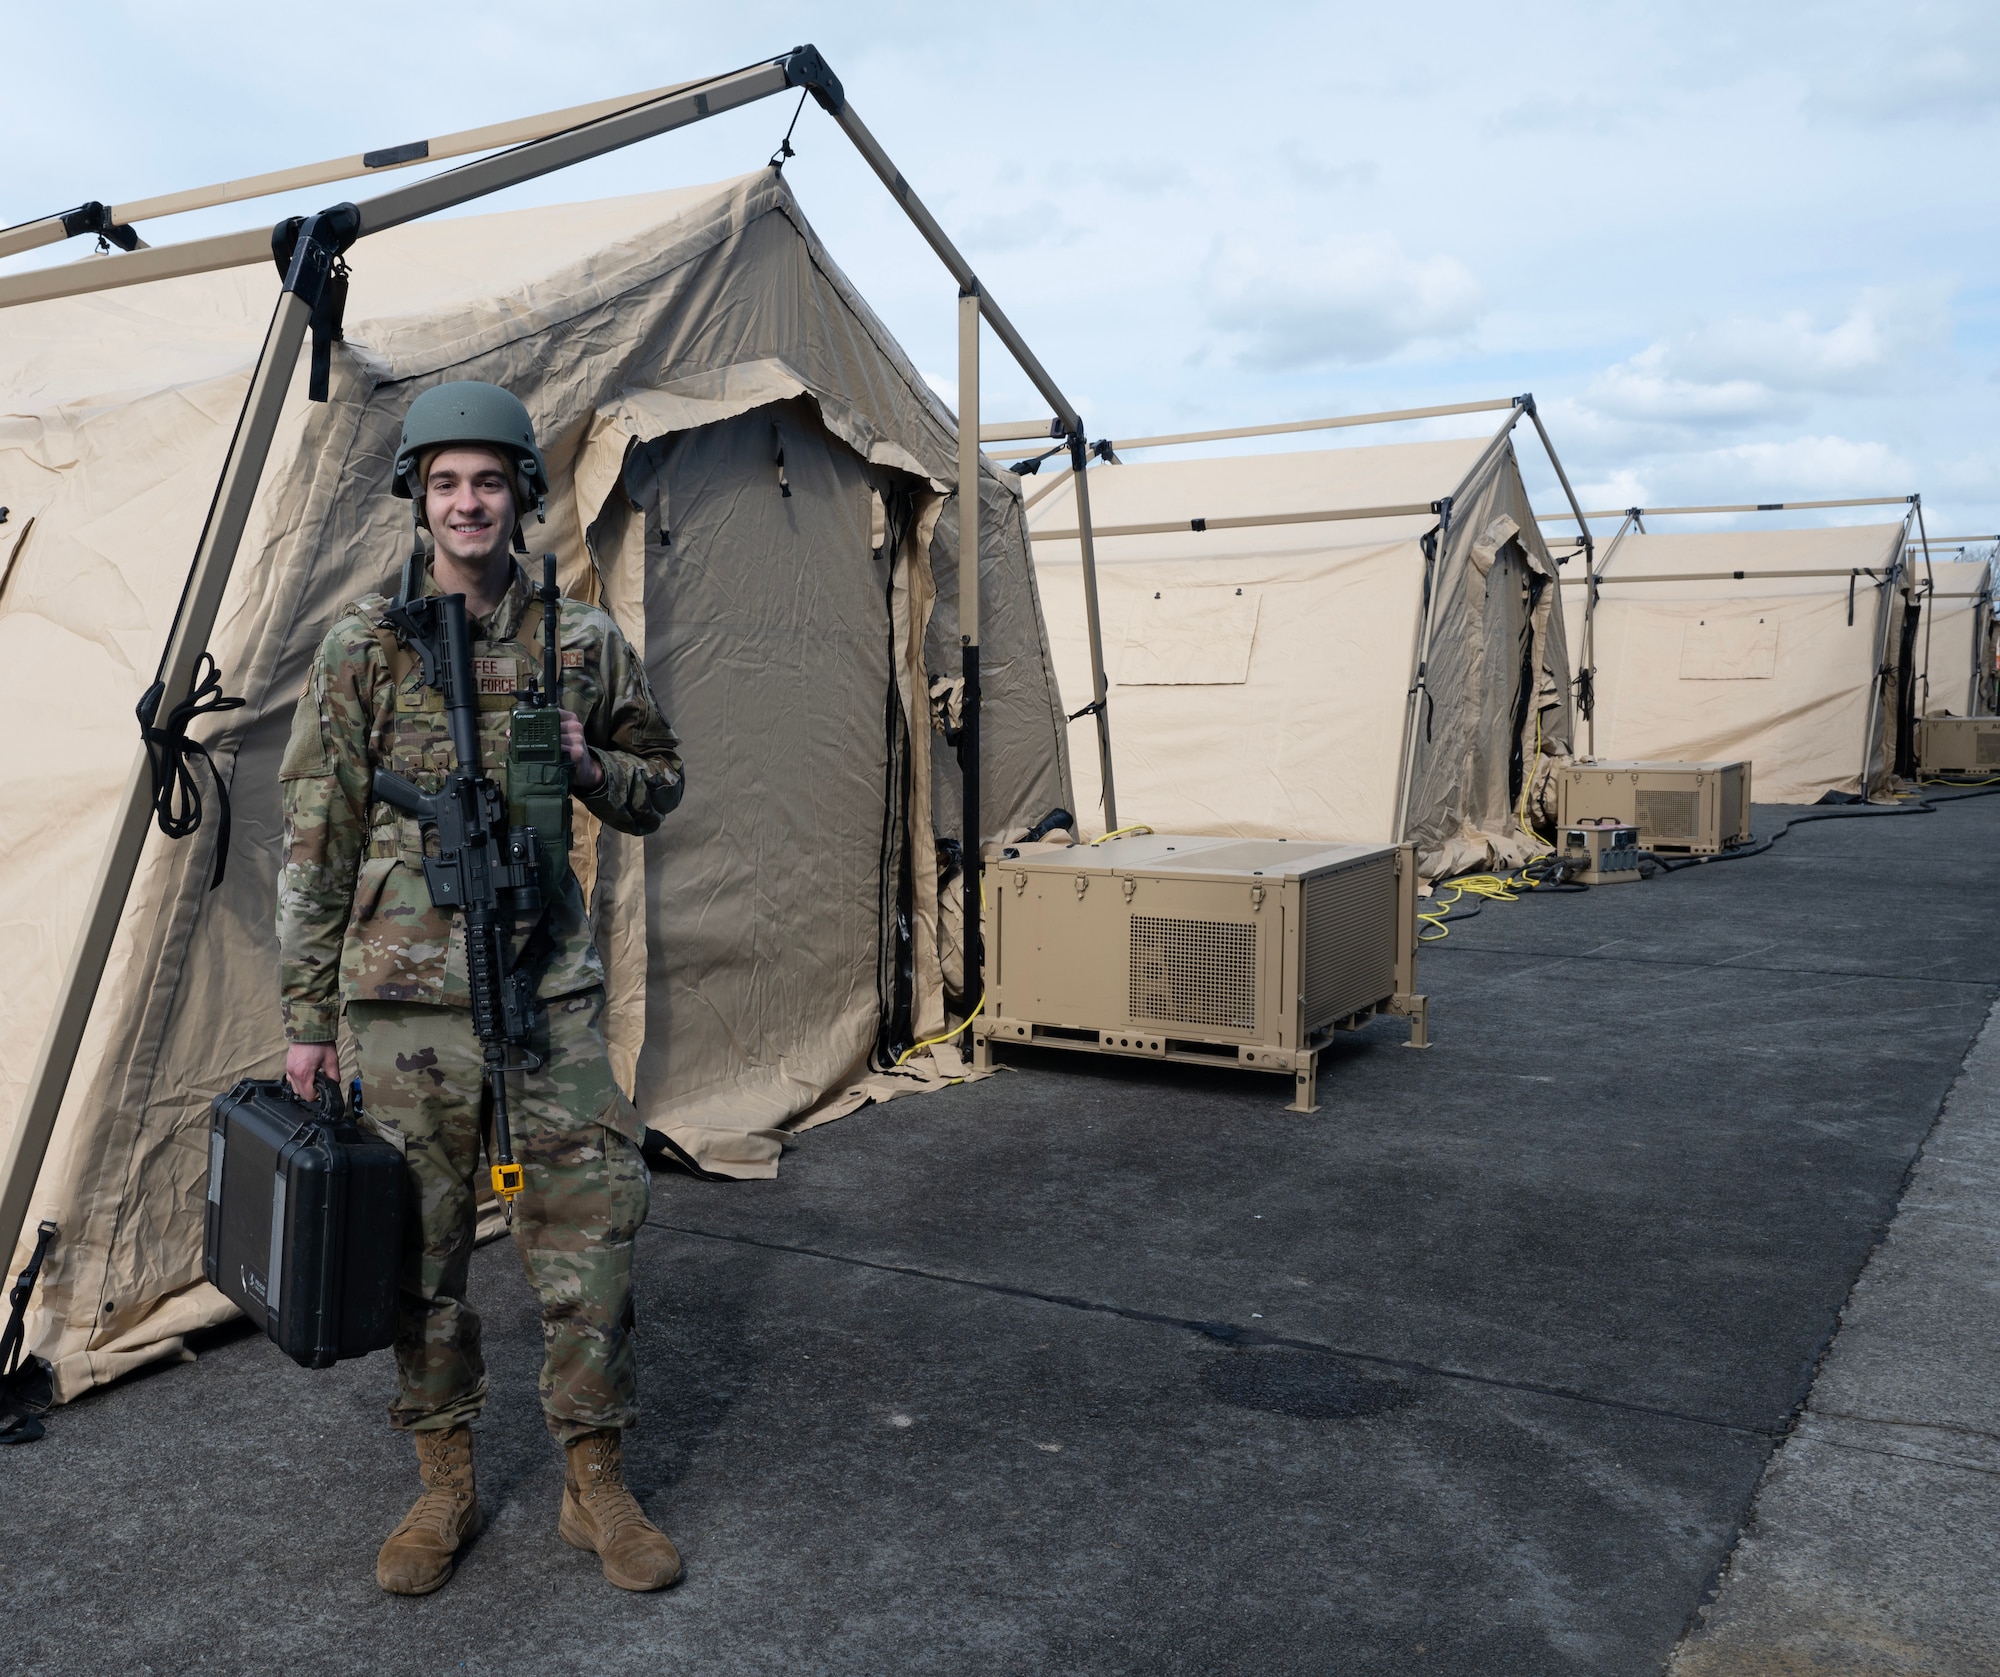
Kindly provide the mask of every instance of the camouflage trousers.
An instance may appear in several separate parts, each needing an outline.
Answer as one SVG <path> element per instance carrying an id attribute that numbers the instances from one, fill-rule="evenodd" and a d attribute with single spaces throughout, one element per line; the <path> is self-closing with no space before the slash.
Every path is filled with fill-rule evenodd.
<path id="1" fill-rule="evenodd" d="M 625 1131 L 636 1129 L 636 1116 L 613 1078 L 599 1024 L 605 995 L 595 988 L 548 1003 L 544 1067 L 508 1078 L 512 1152 L 524 1168 L 524 1189 L 514 1202 L 513 1237 L 541 1309 L 544 1351 L 539 1391 L 548 1428 L 562 1444 L 596 1428 L 624 1428 L 636 1418 L 631 1271 L 634 1239 L 647 1211 L 650 1179 L 639 1149 Z M 488 1393 L 479 1318 L 465 1298 L 480 1186 L 484 1096 L 481 1049 L 467 1010 L 420 1004 L 354 1001 L 345 1010 L 358 1050 L 368 1126 L 404 1150 L 414 1208 L 406 1225 L 395 1350 L 399 1390 L 389 1409 L 392 1426 L 411 1430 L 443 1429 L 478 1416 Z"/>

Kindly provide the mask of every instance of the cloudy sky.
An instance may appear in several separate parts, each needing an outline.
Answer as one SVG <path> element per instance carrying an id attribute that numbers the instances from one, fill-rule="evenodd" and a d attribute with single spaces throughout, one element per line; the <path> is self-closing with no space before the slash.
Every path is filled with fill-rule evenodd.
<path id="1" fill-rule="evenodd" d="M 816 41 L 873 129 L 1084 412 L 1094 434 L 1129 435 L 1535 393 L 1582 494 L 1595 506 L 1922 493 L 1934 535 L 2000 530 L 2000 291 L 1994 186 L 2000 107 L 2000 6 L 1912 3 L 1287 5 L 795 5 L 488 1 L 476 7 L 354 0 L 329 10 L 226 4 L 44 6 L 0 0 L 9 57 L 0 109 L 0 224 L 99 198 L 115 202 L 685 79 Z M 827 118 L 807 106 L 788 173 L 815 227 L 922 367 L 949 382 L 954 367 L 952 285 Z M 791 104 L 774 100 L 489 201 L 491 207 L 652 189 L 746 172 L 774 150 Z M 263 223 L 331 195 L 239 205 L 147 228 L 154 241 Z M 1036 416 L 1029 386 L 989 353 L 988 417 Z"/>

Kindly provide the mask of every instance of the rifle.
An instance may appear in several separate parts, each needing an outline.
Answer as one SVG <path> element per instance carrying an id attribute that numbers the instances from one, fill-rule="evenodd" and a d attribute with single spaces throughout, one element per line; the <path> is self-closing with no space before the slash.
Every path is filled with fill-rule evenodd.
<path id="1" fill-rule="evenodd" d="M 426 834 L 425 878 L 434 907 L 457 912 L 463 920 L 474 1030 L 481 1042 L 493 1116 L 492 1187 L 511 1217 L 512 1199 L 523 1189 L 523 1169 L 512 1157 L 505 1078 L 510 1071 L 538 1071 L 544 1061 L 528 1047 L 535 1016 L 540 965 L 514 946 L 514 926 L 543 909 L 544 848 L 553 851 L 556 836 L 510 820 L 509 797 L 481 766 L 477 702 L 464 595 L 416 596 L 413 565 L 406 567 L 403 590 L 385 620 L 422 659 L 424 683 L 442 692 L 456 765 L 435 795 L 387 769 L 374 770 L 373 796 L 420 821 Z M 530 762 L 553 752 L 561 777 L 563 826 L 567 826 L 567 765 L 561 753 L 558 699 L 559 662 L 554 605 L 554 555 L 548 555 L 544 572 L 544 673 L 540 688 L 532 676 L 514 715 L 519 728 L 524 714 L 537 724 Z M 437 855 L 428 854 L 435 833 Z"/>

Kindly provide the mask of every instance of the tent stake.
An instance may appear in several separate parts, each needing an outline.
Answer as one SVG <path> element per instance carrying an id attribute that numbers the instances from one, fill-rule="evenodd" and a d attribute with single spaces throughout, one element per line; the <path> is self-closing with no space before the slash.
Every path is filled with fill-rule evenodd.
<path id="1" fill-rule="evenodd" d="M 224 596 L 308 326 L 339 245 L 326 214 L 309 218 L 301 231 L 251 382 L 202 535 L 162 671 L 165 695 L 176 704 L 188 694 Z M 82 929 L 71 954 L 24 1102 L 0 1165 L 0 1252 L 11 1252 L 20 1236 L 137 867 L 153 812 L 149 764 L 143 746 L 135 758 L 91 892 Z"/>

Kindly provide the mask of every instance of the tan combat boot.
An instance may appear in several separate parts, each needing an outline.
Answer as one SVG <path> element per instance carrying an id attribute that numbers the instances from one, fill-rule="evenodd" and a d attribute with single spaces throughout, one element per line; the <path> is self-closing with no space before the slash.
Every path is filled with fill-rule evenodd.
<path id="1" fill-rule="evenodd" d="M 377 1579 L 382 1590 L 401 1595 L 422 1595 L 440 1588 L 453 1574 L 456 1552 L 480 1532 L 483 1522 L 474 1484 L 471 1431 L 466 1425 L 417 1432 L 413 1435 L 424 1492 L 378 1552 Z"/>
<path id="2" fill-rule="evenodd" d="M 623 1485 L 621 1435 L 617 1430 L 597 1430 L 567 1444 L 566 1486 L 559 1519 L 559 1534 L 572 1546 L 599 1554 L 607 1580 L 628 1591 L 660 1590 L 676 1581 L 681 1574 L 681 1560 L 673 1543 L 648 1520 L 636 1499 Z"/>

